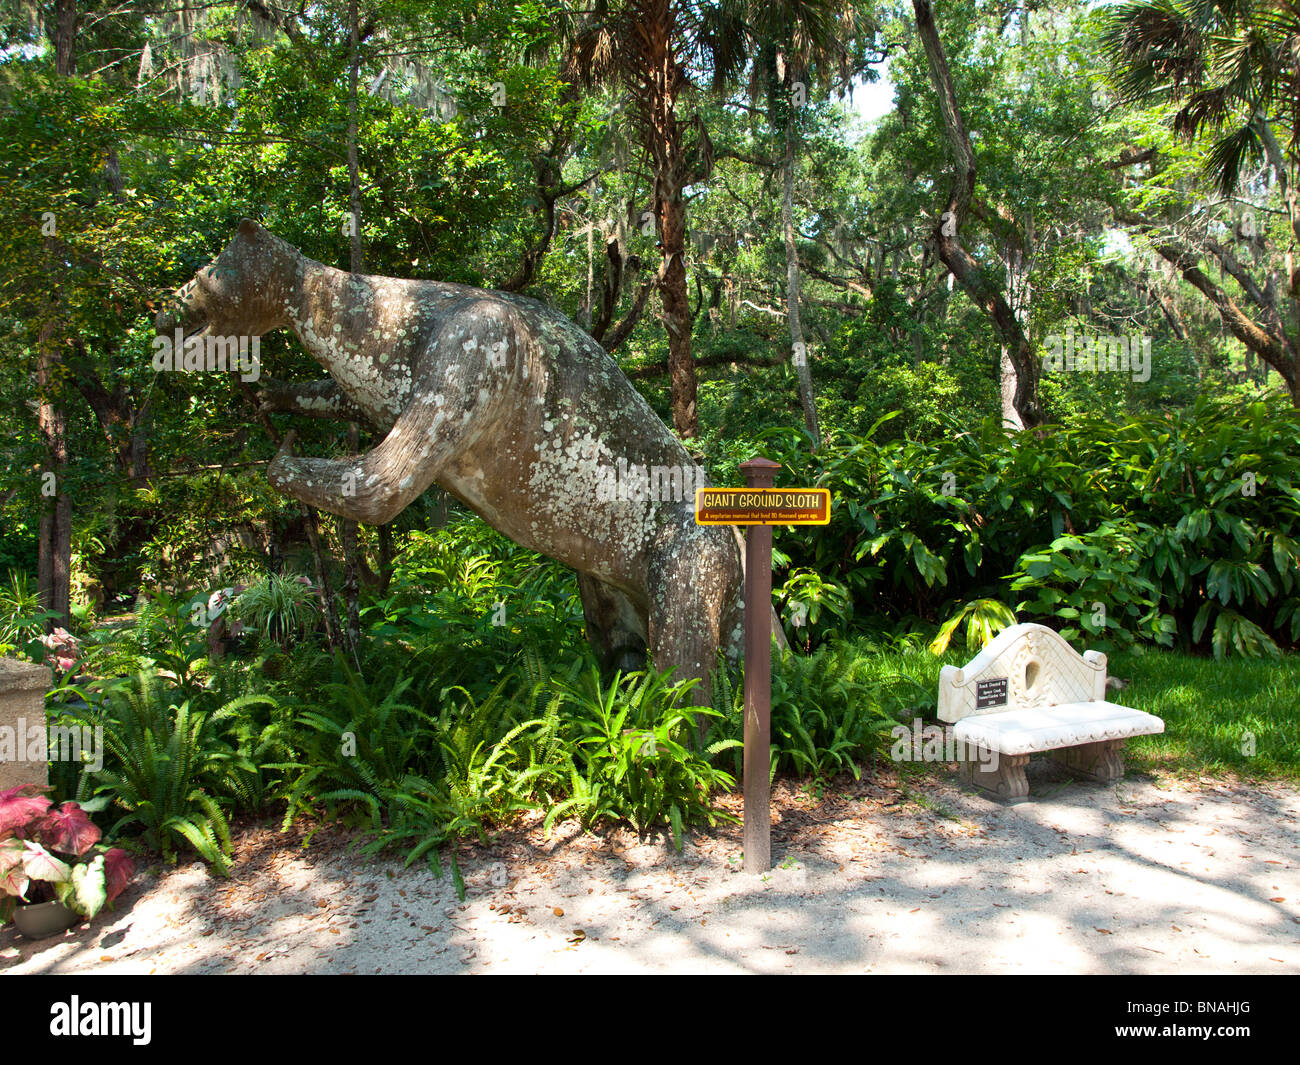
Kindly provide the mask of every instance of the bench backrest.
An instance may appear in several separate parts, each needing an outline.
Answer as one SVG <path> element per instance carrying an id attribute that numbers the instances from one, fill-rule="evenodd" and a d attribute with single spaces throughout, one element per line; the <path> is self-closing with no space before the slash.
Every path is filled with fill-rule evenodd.
<path id="1" fill-rule="evenodd" d="M 1107 656 L 1092 650 L 1080 655 L 1060 634 L 1040 624 L 1022 623 L 1004 630 L 964 667 L 945 666 L 941 672 L 938 705 L 939 719 L 952 723 L 969 716 L 1029 708 L 1043 708 L 1066 703 L 1105 701 Z"/>

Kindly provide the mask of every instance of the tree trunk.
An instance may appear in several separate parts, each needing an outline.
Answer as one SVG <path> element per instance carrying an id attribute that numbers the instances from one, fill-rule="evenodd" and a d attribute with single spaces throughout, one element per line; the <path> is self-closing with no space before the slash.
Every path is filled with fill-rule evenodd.
<path id="1" fill-rule="evenodd" d="M 318 510 L 301 503 L 300 508 L 312 555 L 316 587 L 322 611 L 322 619 L 325 626 L 326 642 L 331 649 L 341 647 L 343 640 L 335 607 L 331 581 L 324 556 L 319 533 Z"/>
<path id="2" fill-rule="evenodd" d="M 359 608 L 359 578 L 361 565 L 358 523 L 353 519 L 340 519 L 341 525 L 340 533 L 344 558 L 343 594 L 346 614 L 346 621 L 343 630 L 344 646 L 360 669 L 359 651 L 360 637 Z M 357 424 L 353 422 L 348 425 L 348 440 L 350 452 L 354 454 L 359 450 L 359 432 Z"/>
<path id="3" fill-rule="evenodd" d="M 357 0 L 349 0 L 350 39 L 347 144 L 347 163 L 349 179 L 350 235 L 350 269 L 354 272 L 361 272 L 363 267 L 363 251 L 361 233 L 361 206 L 359 180 L 358 135 L 359 48 Z"/>
<path id="4" fill-rule="evenodd" d="M 800 316 L 800 269 L 793 217 L 793 179 L 795 163 L 795 143 L 794 110 L 787 99 L 782 217 L 785 244 L 787 275 L 787 314 L 792 346 L 792 356 L 797 378 L 799 397 L 807 428 L 817 447 L 820 443 L 820 433 L 806 342 L 803 334 Z"/>
<path id="5" fill-rule="evenodd" d="M 1024 424 L 1015 405 L 1018 376 L 1008 348 L 1005 343 L 1000 348 L 999 383 L 1003 427 L 1013 431 L 1023 430 Z M 1028 284 L 1024 270 L 1024 256 L 1021 248 L 1013 244 L 1006 251 L 1007 273 L 1007 294 L 1013 313 L 1022 326 L 1025 320 L 1028 301 Z"/>
<path id="6" fill-rule="evenodd" d="M 593 317 L 594 257 L 594 239 L 595 223 L 594 219 L 589 219 L 585 232 L 586 236 L 587 275 L 585 300 L 579 310 L 579 323 L 585 331 L 591 332 Z"/>
<path id="7" fill-rule="evenodd" d="M 364 272 L 364 254 L 361 232 L 361 205 L 358 148 L 358 92 L 360 56 L 359 49 L 357 0 L 349 0 L 350 42 L 347 144 L 347 161 L 349 180 L 350 232 L 350 271 L 358 274 Z M 344 648 L 360 669 L 359 590 L 360 554 L 358 522 L 343 517 L 340 521 L 340 536 L 344 560 L 343 592 L 346 620 L 342 627 Z M 348 424 L 348 443 L 351 454 L 359 451 L 359 428 L 354 420 Z"/>
<path id="8" fill-rule="evenodd" d="M 43 609 L 55 612 L 64 627 L 70 627 L 71 515 L 71 497 L 67 490 L 68 454 L 66 409 L 62 398 L 62 351 L 58 335 L 58 290 L 53 288 L 49 304 L 49 317 L 40 335 L 37 374 L 39 393 L 37 416 L 46 451 L 46 473 L 53 474 L 53 494 L 46 497 L 44 481 L 41 486 L 45 509 L 39 524 L 38 563 L 38 591 Z M 55 5 L 54 46 L 57 76 L 71 78 L 74 68 L 78 17 L 74 0 L 57 0 Z M 54 238 L 46 238 L 51 281 L 56 276 Z"/>
<path id="9" fill-rule="evenodd" d="M 1014 407 L 1024 426 L 1032 428 L 1043 422 L 1038 400 L 1039 364 L 1020 323 L 1004 296 L 961 244 L 957 230 L 966 220 L 976 180 L 975 157 L 959 109 L 953 80 L 936 26 L 930 0 L 912 0 L 918 30 L 926 53 L 931 81 L 937 96 L 954 162 L 953 181 L 945 208 L 932 232 L 931 241 L 939 257 L 973 301 L 989 318 L 1000 336 L 1016 372 Z"/>
<path id="10" fill-rule="evenodd" d="M 698 434 L 697 383 L 691 348 L 691 319 L 684 255 L 685 210 L 679 196 L 662 200 L 659 206 L 660 237 L 663 255 L 658 282 L 660 291 L 663 322 L 668 335 L 671 405 L 675 430 L 685 439 Z"/>
<path id="11" fill-rule="evenodd" d="M 682 195 L 682 182 L 686 168 L 683 156 L 682 132 L 674 109 L 684 77 L 673 53 L 671 14 L 666 10 L 644 28 L 650 62 L 647 73 L 649 85 L 648 114 L 649 149 L 654 171 L 654 207 L 662 256 L 657 281 L 661 296 L 662 318 L 668 336 L 671 404 L 675 431 L 685 439 L 698 435 L 697 383 L 691 348 L 692 326 L 685 263 L 686 210 Z"/>
<path id="12" fill-rule="evenodd" d="M 61 77 L 71 76 L 74 66 L 75 45 L 78 25 L 78 17 L 76 9 L 76 0 L 55 0 L 55 46 L 56 74 Z"/>
<path id="13" fill-rule="evenodd" d="M 1273 170 L 1288 212 L 1288 219 L 1294 239 L 1300 241 L 1300 191 L 1293 180 L 1294 175 L 1279 145 L 1267 119 L 1261 119 L 1259 125 L 1266 156 Z M 1292 256 L 1287 255 L 1288 288 L 1298 326 L 1295 339 L 1290 346 L 1293 352 L 1293 372 L 1288 383 L 1291 400 L 1294 407 L 1300 408 L 1300 265 L 1293 263 Z M 1290 161 L 1294 162 L 1294 152 Z"/>
<path id="14" fill-rule="evenodd" d="M 393 561 L 394 555 L 391 525 L 380 525 L 378 529 L 378 560 L 379 566 L 377 591 L 380 596 L 386 595 L 390 586 L 393 573 Z"/>
<path id="15" fill-rule="evenodd" d="M 999 389 L 1001 408 L 1001 417 L 1003 428 L 1019 432 L 1025 427 L 1015 406 L 1015 398 L 1017 379 L 1015 368 L 1005 343 L 1000 349 Z"/>

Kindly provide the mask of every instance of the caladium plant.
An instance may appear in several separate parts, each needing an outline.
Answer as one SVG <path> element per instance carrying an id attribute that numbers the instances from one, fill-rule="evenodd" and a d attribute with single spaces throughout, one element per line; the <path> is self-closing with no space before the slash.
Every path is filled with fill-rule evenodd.
<path id="1" fill-rule="evenodd" d="M 56 807 L 42 793 L 50 788 L 31 784 L 0 791 L 0 924 L 8 920 L 19 904 L 56 900 L 89 919 L 117 897 L 133 877 L 134 863 L 124 850 L 99 846 L 100 832 L 79 804 L 70 800 Z"/>

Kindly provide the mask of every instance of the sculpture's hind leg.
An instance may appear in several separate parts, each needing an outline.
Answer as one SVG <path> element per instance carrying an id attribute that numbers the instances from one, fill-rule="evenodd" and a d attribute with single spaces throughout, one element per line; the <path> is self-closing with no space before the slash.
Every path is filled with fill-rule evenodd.
<path id="1" fill-rule="evenodd" d="M 618 589 L 591 576 L 579 573 L 578 580 L 588 638 L 603 672 L 642 670 L 646 666 L 647 632 L 644 611 L 637 608 L 630 598 Z"/>
<path id="2" fill-rule="evenodd" d="M 721 649 L 732 655 L 739 625 L 741 583 L 739 555 L 730 532 L 723 528 L 698 526 L 688 516 L 681 523 L 664 526 L 652 547 L 649 570 L 649 640 L 651 659 L 658 670 L 675 667 L 677 679 L 699 677 L 703 683 L 695 689 L 693 701 L 703 705 L 711 701 L 711 675 L 717 667 L 717 653 Z"/>

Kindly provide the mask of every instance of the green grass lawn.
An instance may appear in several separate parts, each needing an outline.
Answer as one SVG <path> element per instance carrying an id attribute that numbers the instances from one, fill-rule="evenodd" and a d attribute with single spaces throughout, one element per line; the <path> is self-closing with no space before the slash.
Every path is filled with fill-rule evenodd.
<path id="1" fill-rule="evenodd" d="M 1278 659 L 1228 659 L 1220 661 L 1169 651 L 1150 651 L 1144 654 L 1117 656 L 1109 662 L 1110 675 L 1132 681 L 1129 687 L 1110 695 L 1112 701 L 1150 712 L 1165 720 L 1165 734 L 1131 740 L 1128 745 L 1129 761 L 1135 767 L 1211 776 L 1227 771 L 1249 777 L 1281 777 L 1300 781 L 1300 655 L 1288 655 Z M 1249 753 L 1249 735 L 1254 737 L 1254 754 Z"/>
<path id="2" fill-rule="evenodd" d="M 1129 740 L 1126 751 L 1127 763 L 1136 770 L 1159 770 L 1185 776 L 1217 776 L 1227 772 L 1246 777 L 1300 779 L 1300 655 L 1288 655 L 1278 659 L 1231 659 L 1220 661 L 1179 652 L 1156 649 L 1111 657 L 1109 674 L 1129 682 L 1125 689 L 1110 692 L 1109 700 L 1155 714 L 1166 722 L 1165 734 Z M 895 714 L 915 703 L 916 713 L 935 721 L 939 671 L 944 664 L 963 664 L 975 655 L 962 647 L 936 658 L 927 651 L 884 651 L 863 641 L 858 646 L 886 703 Z M 1249 754 L 1248 733 L 1254 736 L 1254 752 Z"/>

